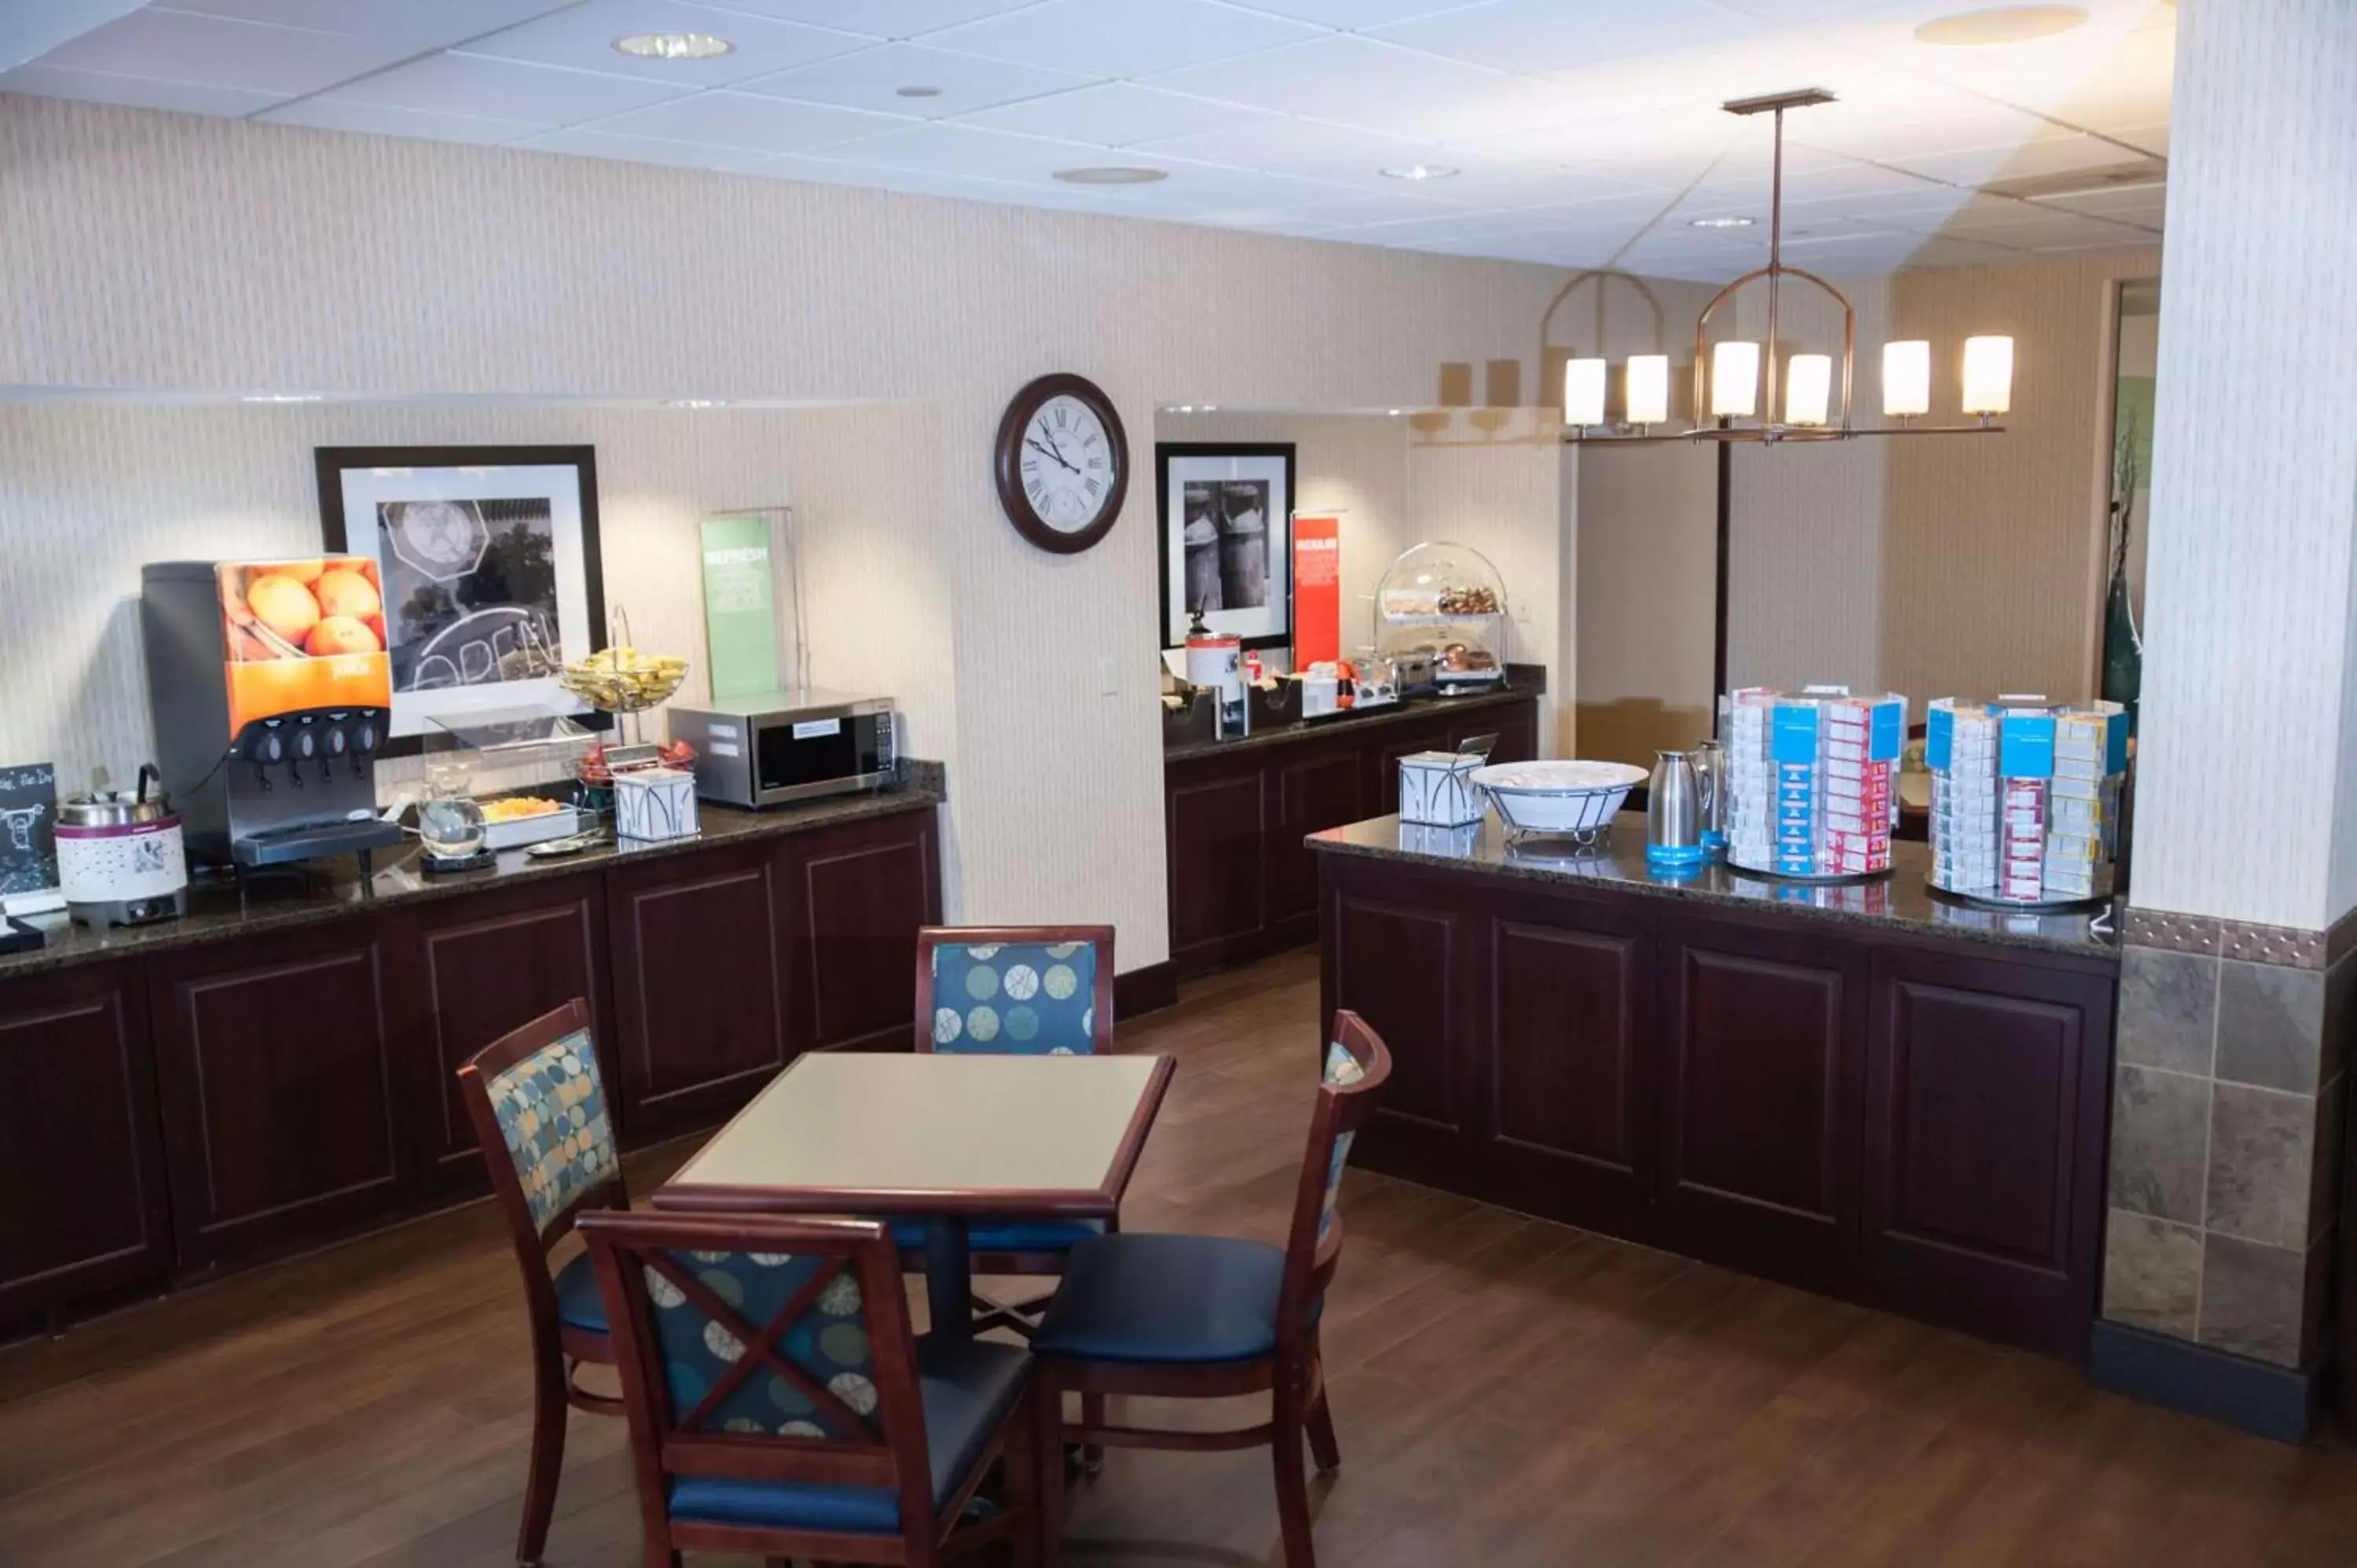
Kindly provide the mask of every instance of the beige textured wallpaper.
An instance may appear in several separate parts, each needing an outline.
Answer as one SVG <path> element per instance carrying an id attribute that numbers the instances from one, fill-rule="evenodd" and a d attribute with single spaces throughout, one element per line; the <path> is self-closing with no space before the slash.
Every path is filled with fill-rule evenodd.
<path id="1" fill-rule="evenodd" d="M 857 522 L 830 570 L 849 575 L 826 613 L 883 647 L 928 749 L 951 763 L 958 918 L 1114 919 L 1129 969 L 1166 956 L 1151 478 L 1103 544 L 1079 557 L 1049 557 L 1023 542 L 999 516 L 988 479 L 989 442 L 1006 399 L 1028 378 L 1057 369 L 1090 374 L 1115 399 L 1143 466 L 1158 403 L 1189 400 L 1263 406 L 1377 407 L 1429 403 L 1444 364 L 1537 359 L 1538 323 L 1564 275 L 1549 269 L 532 154 L 207 120 L 0 94 L 0 384 L 242 392 L 900 400 L 844 435 L 902 476 L 888 525 L 835 478 L 813 476 L 808 506 Z M 124 561 L 201 552 L 217 533 L 191 524 L 276 494 L 285 529 L 311 504 L 302 486 L 269 478 L 266 464 L 307 474 L 307 436 L 290 453 L 242 435 L 226 440 L 201 509 L 182 495 L 179 466 L 158 461 L 137 523 L 156 532 L 108 544 Z M 139 699 L 116 682 L 113 728 L 87 728 L 76 682 L 102 615 L 83 605 L 27 701 L 36 748 L 77 755 L 124 746 Z M 627 577 L 651 624 L 694 637 L 694 551 L 677 532 L 649 533 Z M 102 415 L 78 409 L 48 442 L 93 445 L 66 467 L 68 512 L 103 445 Z M 708 481 L 692 451 L 673 495 L 741 499 L 742 484 Z M 499 419 L 461 415 L 440 437 L 500 439 Z M 0 655 L 16 666 L 29 642 L 0 627 Z M 0 515 L 0 539 L 16 546 L 18 522 Z"/>

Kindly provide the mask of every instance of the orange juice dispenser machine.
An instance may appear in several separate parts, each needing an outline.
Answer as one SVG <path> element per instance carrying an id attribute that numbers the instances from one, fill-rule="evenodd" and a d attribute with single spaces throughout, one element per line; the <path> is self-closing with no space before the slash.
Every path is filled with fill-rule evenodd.
<path id="1" fill-rule="evenodd" d="M 151 564 L 143 570 L 142 627 L 158 763 L 181 812 L 190 858 L 244 869 L 347 854 L 361 855 L 402 843 L 402 829 L 380 817 L 372 770 L 390 731 L 392 679 L 376 562 L 352 556 L 310 559 Z"/>

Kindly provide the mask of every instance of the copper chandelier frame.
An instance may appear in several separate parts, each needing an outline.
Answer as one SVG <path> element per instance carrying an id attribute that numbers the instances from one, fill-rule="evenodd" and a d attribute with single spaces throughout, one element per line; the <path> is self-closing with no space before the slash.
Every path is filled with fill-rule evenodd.
<path id="1" fill-rule="evenodd" d="M 1975 424 L 1949 425 L 1916 424 L 1912 415 L 1900 415 L 1900 424 L 1861 428 L 1852 424 L 1857 329 L 1857 309 L 1843 292 L 1815 272 L 1784 263 L 1781 255 L 1781 216 L 1785 112 L 1835 102 L 1835 94 L 1818 87 L 1727 101 L 1721 108 L 1742 118 L 1770 113 L 1773 119 L 1768 263 L 1729 282 L 1712 297 L 1696 319 L 1692 375 L 1695 424 L 1690 429 L 1655 434 L 1647 426 L 1566 427 L 1564 441 L 1586 445 L 1689 442 L 1770 444 L 1839 441 L 1869 436 L 2002 434 L 2006 427 L 1983 413 Z M 1779 377 L 1779 329 L 1781 284 L 1787 276 L 1813 285 L 1840 307 L 1843 318 L 1839 420 L 1820 424 L 1790 424 L 1774 420 Z M 1763 279 L 1767 282 L 1767 331 L 1760 371 L 1760 424 L 1738 425 L 1729 415 L 1702 424 L 1708 405 L 1706 370 L 1709 359 L 1708 329 L 1714 314 L 1746 287 Z"/>

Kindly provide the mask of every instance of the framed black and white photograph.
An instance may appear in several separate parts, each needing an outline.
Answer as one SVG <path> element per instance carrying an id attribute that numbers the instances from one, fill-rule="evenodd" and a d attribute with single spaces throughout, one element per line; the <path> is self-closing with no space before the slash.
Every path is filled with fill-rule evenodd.
<path id="1" fill-rule="evenodd" d="M 1200 610 L 1211 630 L 1236 635 L 1246 649 L 1288 645 L 1293 628 L 1291 525 L 1296 448 L 1292 444 L 1159 444 L 1157 448 L 1161 536 L 1161 610 L 1164 647 L 1181 645 L 1193 615 Z"/>
<path id="2" fill-rule="evenodd" d="M 559 668 L 606 645 L 593 447 L 585 446 L 321 448 L 316 452 L 326 548 L 378 563 L 393 691 L 390 752 L 412 751 L 438 721 L 512 710 L 575 714 L 595 727 L 605 722 L 558 684 Z"/>

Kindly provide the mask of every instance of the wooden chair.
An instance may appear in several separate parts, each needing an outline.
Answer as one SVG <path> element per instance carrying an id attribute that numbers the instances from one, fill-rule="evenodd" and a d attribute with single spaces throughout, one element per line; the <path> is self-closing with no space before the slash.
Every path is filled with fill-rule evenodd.
<path id="1" fill-rule="evenodd" d="M 615 1329 L 648 1568 L 677 1568 L 681 1550 L 759 1553 L 776 1565 L 792 1558 L 925 1568 L 993 1541 L 1009 1541 L 1017 1568 L 1037 1564 L 1040 1519 L 1036 1477 L 1040 1466 L 1031 1356 L 1018 1346 L 942 1336 L 912 1338 L 897 1253 L 878 1221 L 755 1216 L 605 1212 L 581 1221 Z M 1003 1455 L 1009 1496 L 996 1509 L 974 1499 L 979 1482 Z"/>
<path id="2" fill-rule="evenodd" d="M 602 1415 L 623 1414 L 620 1400 L 584 1391 L 574 1379 L 581 1363 L 612 1364 L 616 1359 L 592 1266 L 585 1251 L 551 1274 L 547 1257 L 585 1212 L 629 1208 L 618 1152 L 589 1029 L 588 1005 L 578 998 L 519 1028 L 478 1053 L 457 1070 L 462 1091 L 522 1267 L 534 1365 L 533 1429 L 524 1507 L 516 1550 L 519 1563 L 536 1564 L 544 1550 L 559 1484 L 569 1406 Z"/>
<path id="3" fill-rule="evenodd" d="M 1286 1568 L 1313 1568 L 1314 1557 L 1304 1463 L 1304 1443 L 1322 1474 L 1340 1465 L 1318 1341 L 1325 1291 L 1335 1272 L 1343 1234 L 1336 1202 L 1351 1142 L 1371 1113 L 1392 1064 L 1383 1043 L 1356 1015 L 1339 1011 L 1318 1098 L 1286 1248 L 1227 1238 L 1126 1233 L 1098 1238 L 1075 1248 L 1062 1284 L 1033 1336 L 1043 1414 L 1063 1428 L 1043 1441 L 1201 1451 L 1271 1445 Z M 1243 1430 L 1201 1432 L 1116 1425 L 1095 1413 L 1105 1395 L 1219 1399 L 1265 1391 L 1272 1393 L 1272 1420 Z M 1056 1563 L 1063 1477 L 1060 1466 L 1041 1466 L 1048 1564 Z M 1078 1428 L 1062 1426 L 1061 1393 L 1068 1389 L 1083 1395 L 1083 1416 Z"/>
<path id="4" fill-rule="evenodd" d="M 1114 929 L 1107 926 L 924 928 L 919 931 L 915 964 L 915 1049 L 921 1053 L 1089 1055 L 1110 1052 L 1114 1039 Z M 1108 1229 L 1098 1221 L 1020 1221 L 980 1219 L 969 1228 L 975 1273 L 1001 1276 L 1060 1276 L 1072 1246 Z M 1006 1304 L 977 1294 L 975 1332 L 1003 1326 L 1027 1337 L 1049 1296 Z M 895 1240 L 912 1266 L 921 1267 L 925 1227 L 914 1219 L 894 1222 Z"/>

